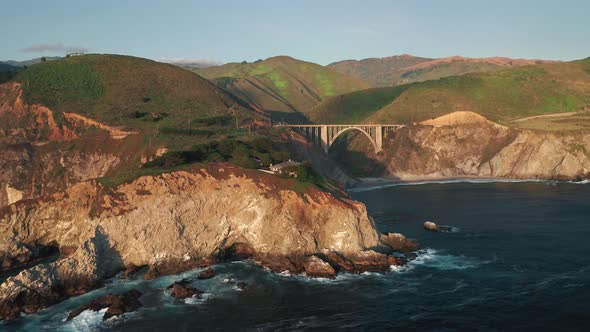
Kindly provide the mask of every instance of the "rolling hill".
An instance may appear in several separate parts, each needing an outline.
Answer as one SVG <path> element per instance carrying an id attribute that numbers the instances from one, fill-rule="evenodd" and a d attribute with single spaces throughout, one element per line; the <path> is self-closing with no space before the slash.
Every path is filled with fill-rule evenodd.
<path id="1" fill-rule="evenodd" d="M 252 63 L 233 63 L 196 70 L 198 74 L 210 80 L 220 87 L 260 109 L 270 113 L 274 120 L 296 122 L 306 121 L 305 114 L 315 106 L 327 98 L 341 94 L 368 88 L 368 84 L 363 81 L 316 64 L 302 61 L 286 56 L 279 56 Z"/>
<path id="2" fill-rule="evenodd" d="M 201 77 L 191 72 L 172 65 L 129 56 L 92 54 L 83 56 L 72 57 L 33 65 L 26 70 L 19 73 L 15 80 L 21 83 L 25 101 L 31 104 L 40 104 L 58 112 L 75 113 L 112 126 L 117 126 L 149 132 L 169 128 L 176 130 L 185 129 L 203 119 L 234 115 L 242 120 L 256 115 L 255 111 L 245 104 Z"/>
<path id="3" fill-rule="evenodd" d="M 421 121 L 457 111 L 472 111 L 494 121 L 505 123 L 515 119 L 529 116 L 577 111 L 582 109 L 590 104 L 590 58 L 571 62 L 559 63 L 546 63 L 519 67 L 484 73 L 474 73 L 409 84 L 386 88 L 377 88 L 354 92 L 329 99 L 314 109 L 309 116 L 314 122 L 347 123 L 357 122 L 408 123 Z"/>
<path id="4" fill-rule="evenodd" d="M 345 74 L 357 77 L 370 83 L 375 87 L 383 87 L 430 80 L 476 72 L 488 72 L 507 68 L 549 62 L 541 60 L 515 59 L 499 57 L 485 58 L 468 58 L 456 56 L 437 59 L 423 58 L 405 54 L 383 58 L 371 58 L 360 60 L 346 60 L 330 64 L 328 67 Z"/>

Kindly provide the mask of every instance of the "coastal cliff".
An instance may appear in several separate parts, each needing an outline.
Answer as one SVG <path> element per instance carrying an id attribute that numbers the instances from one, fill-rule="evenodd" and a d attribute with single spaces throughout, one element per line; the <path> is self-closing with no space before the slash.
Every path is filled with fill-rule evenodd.
<path id="1" fill-rule="evenodd" d="M 37 258 L 44 248 L 58 248 L 60 256 L 57 261 L 37 264 L 4 281 L 0 288 L 0 319 L 17 318 L 19 311 L 34 312 L 66 297 L 80 294 L 99 285 L 101 281 L 123 270 L 133 271 L 142 266 L 148 267 L 147 277 L 179 272 L 225 260 L 250 258 L 276 272 L 286 271 L 321 276 L 332 276 L 339 271 L 361 272 L 386 270 L 389 266 L 403 263 L 401 259 L 371 250 L 383 246 L 373 223 L 362 203 L 340 198 L 311 186 L 302 188 L 292 179 L 284 179 L 252 170 L 246 170 L 226 164 L 210 164 L 202 168 L 142 177 L 114 188 L 105 187 L 95 181 L 81 182 L 59 193 L 35 200 L 22 200 L 0 210 L 0 256 L 3 270 L 18 267 Z"/>
<path id="2" fill-rule="evenodd" d="M 468 112 L 460 112 L 424 122 L 420 125 L 403 129 L 390 139 L 390 143 L 381 159 L 385 163 L 387 174 L 401 179 L 455 177 L 469 176 L 526 179 L 543 179 L 576 180 L 588 178 L 590 174 L 590 134 L 578 132 L 560 133 L 511 128 L 494 123 L 476 114 Z"/>

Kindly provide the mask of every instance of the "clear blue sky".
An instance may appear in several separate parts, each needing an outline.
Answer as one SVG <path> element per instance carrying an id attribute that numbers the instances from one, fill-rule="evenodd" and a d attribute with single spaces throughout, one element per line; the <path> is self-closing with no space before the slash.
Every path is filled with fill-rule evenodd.
<path id="1" fill-rule="evenodd" d="M 590 0 L 510 0 L 413 0 L 401 1 L 371 0 L 357 1 L 341 0 L 327 1 L 317 0 L 285 1 L 279 0 L 151 1 L 102 0 L 98 1 L 66 0 L 9 0 L 2 3 L 0 22 L 4 37 L 0 47 L 0 59 L 22 60 L 45 55 L 63 55 L 68 51 L 86 48 L 89 52 L 127 54 L 155 59 L 176 58 L 207 59 L 222 62 L 253 60 L 278 55 L 288 55 L 305 60 L 324 64 L 343 59 L 377 57 L 406 53 L 428 57 L 459 55 L 471 57 L 499 56 L 568 60 L 590 57 Z"/>

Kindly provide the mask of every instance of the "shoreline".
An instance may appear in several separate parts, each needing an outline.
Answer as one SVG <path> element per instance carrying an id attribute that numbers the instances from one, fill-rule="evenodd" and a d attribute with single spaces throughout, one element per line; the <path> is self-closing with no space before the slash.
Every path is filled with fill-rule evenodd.
<path id="1" fill-rule="evenodd" d="M 390 178 L 369 177 L 355 178 L 356 183 L 346 188 L 346 191 L 350 193 L 355 192 L 361 192 L 381 189 L 390 187 L 414 185 L 439 184 L 472 183 L 476 184 L 479 183 L 559 183 L 582 184 L 590 184 L 590 180 L 584 180 L 580 181 L 568 180 L 538 179 L 533 178 L 527 179 L 491 177 L 470 176 L 462 177 L 418 177 L 402 179 Z"/>

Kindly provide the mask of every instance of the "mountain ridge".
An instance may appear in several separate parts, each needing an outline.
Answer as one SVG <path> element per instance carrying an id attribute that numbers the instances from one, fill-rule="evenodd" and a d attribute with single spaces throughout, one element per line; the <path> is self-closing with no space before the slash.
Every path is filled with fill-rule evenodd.
<path id="1" fill-rule="evenodd" d="M 357 77 L 371 83 L 373 87 L 380 87 L 391 86 L 435 79 L 465 74 L 473 72 L 484 72 L 498 70 L 506 68 L 533 64 L 557 62 L 552 60 L 526 59 L 519 59 L 504 57 L 494 57 L 472 58 L 458 55 L 440 58 L 427 58 L 406 54 L 379 58 L 368 58 L 360 60 L 345 60 L 332 63 L 327 66 L 345 74 Z"/>

